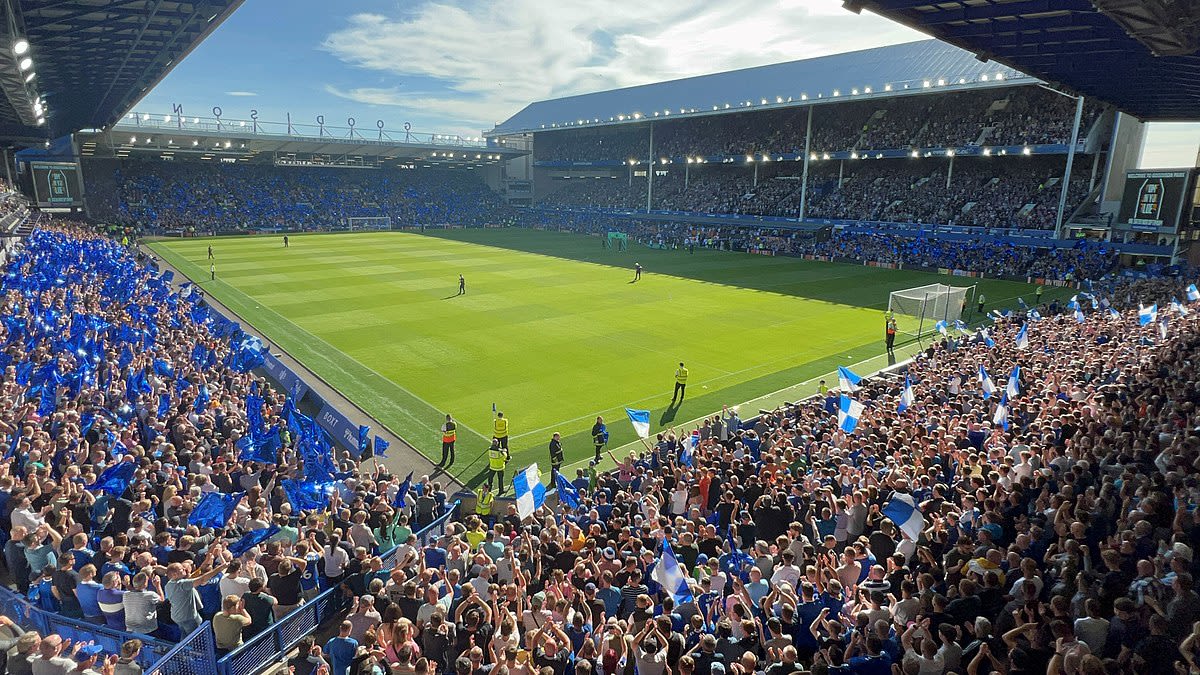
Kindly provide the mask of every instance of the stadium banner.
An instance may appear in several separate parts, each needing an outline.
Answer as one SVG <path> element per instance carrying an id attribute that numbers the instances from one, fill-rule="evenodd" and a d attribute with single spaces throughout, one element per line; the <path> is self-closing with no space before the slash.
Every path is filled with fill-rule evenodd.
<path id="1" fill-rule="evenodd" d="M 309 391 L 308 385 L 297 375 L 268 351 L 263 352 L 264 360 L 262 367 L 272 379 L 276 381 L 284 390 L 290 394 L 295 403 L 299 403 Z"/>
<path id="2" fill-rule="evenodd" d="M 1179 223 L 1189 175 L 1188 170 L 1150 171 L 1128 171 L 1117 221 L 1128 224 L 1134 229 L 1155 230 L 1161 228 L 1176 229 Z"/>
<path id="3" fill-rule="evenodd" d="M 337 443 L 357 456 L 359 447 L 358 440 L 359 426 L 351 422 L 348 418 L 326 402 L 322 401 L 322 405 L 318 414 L 315 418 L 318 424 L 329 433 L 330 437 Z"/>

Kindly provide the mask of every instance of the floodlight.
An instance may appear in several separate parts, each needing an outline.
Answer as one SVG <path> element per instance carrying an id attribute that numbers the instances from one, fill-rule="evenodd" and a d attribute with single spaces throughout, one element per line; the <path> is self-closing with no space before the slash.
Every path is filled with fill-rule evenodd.
<path id="1" fill-rule="evenodd" d="M 30 44 L 26 39 L 22 38 L 16 41 L 13 45 L 14 54 L 20 56 L 28 52 Z"/>

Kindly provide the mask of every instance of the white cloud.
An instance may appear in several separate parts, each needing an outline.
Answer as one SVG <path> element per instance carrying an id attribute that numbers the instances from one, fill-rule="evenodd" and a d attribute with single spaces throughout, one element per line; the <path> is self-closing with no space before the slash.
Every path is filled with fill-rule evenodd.
<path id="1" fill-rule="evenodd" d="M 472 3 L 460 7 L 449 0 L 436 0 L 396 14 L 359 14 L 351 16 L 347 26 L 330 34 L 322 46 L 343 61 L 401 83 L 394 86 L 345 88 L 334 83 L 326 88 L 332 94 L 368 105 L 399 106 L 462 128 L 487 128 L 533 101 L 867 48 L 922 38 L 920 34 L 869 14 L 856 15 L 841 9 L 841 0 L 729 0 L 721 4 L 700 0 L 674 0 L 664 3 L 624 0 L 599 3 L 576 0 L 513 0 L 503 3 Z"/>
<path id="2" fill-rule="evenodd" d="M 235 97 L 254 97 L 259 95 L 256 92 L 246 91 L 227 91 L 223 93 L 228 96 Z"/>

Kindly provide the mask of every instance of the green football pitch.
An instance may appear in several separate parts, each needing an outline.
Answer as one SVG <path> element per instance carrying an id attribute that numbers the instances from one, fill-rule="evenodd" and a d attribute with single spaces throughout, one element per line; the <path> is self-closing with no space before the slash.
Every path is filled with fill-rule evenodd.
<path id="1" fill-rule="evenodd" d="M 860 364 L 861 374 L 883 367 L 883 315 L 890 291 L 937 282 L 970 285 L 976 281 L 924 273 L 703 250 L 694 252 L 651 250 L 635 244 L 625 252 L 605 251 L 597 237 L 516 229 L 438 231 L 431 234 L 388 232 L 292 236 L 287 250 L 276 236 L 161 241 L 151 245 L 160 255 L 397 434 L 435 461 L 440 455 L 439 425 L 448 411 L 460 422 L 457 476 L 472 484 L 483 471 L 495 404 L 509 419 L 514 468 L 536 460 L 548 470 L 547 442 L 554 431 L 562 433 L 569 465 L 591 456 L 590 427 L 599 414 L 608 422 L 611 449 L 637 441 L 623 407 L 651 409 L 652 430 L 688 422 L 728 405 L 744 404 L 743 418 L 764 407 L 813 393 L 816 379 L 843 365 Z M 980 282 L 990 307 L 1014 305 L 1019 294 L 1031 299 L 1033 289 L 1022 283 L 988 280 Z M 686 400 L 670 407 L 674 368 L 682 360 L 691 371 Z M 210 282 L 206 248 L 214 246 L 218 281 Z M 639 282 L 632 282 L 635 261 L 647 270 Z M 466 277 L 467 294 L 457 295 L 458 274 Z"/>

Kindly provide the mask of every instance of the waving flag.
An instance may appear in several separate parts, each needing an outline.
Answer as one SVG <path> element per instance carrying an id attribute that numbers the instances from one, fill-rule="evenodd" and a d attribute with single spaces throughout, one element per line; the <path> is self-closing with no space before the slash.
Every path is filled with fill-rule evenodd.
<path id="1" fill-rule="evenodd" d="M 906 374 L 904 386 L 902 393 L 899 400 L 898 409 L 899 412 L 903 412 L 911 406 L 915 400 L 914 393 L 910 381 L 910 377 Z"/>
<path id="2" fill-rule="evenodd" d="M 514 495 L 519 516 L 522 520 L 529 517 L 544 504 L 546 491 L 545 487 L 540 482 L 540 472 L 536 463 L 534 463 L 513 477 L 512 482 L 514 489 Z"/>
<path id="3" fill-rule="evenodd" d="M 840 429 L 844 432 L 849 434 L 854 432 L 865 407 L 861 402 L 856 401 L 845 395 L 841 395 L 839 403 L 838 416 L 838 424 Z"/>
<path id="4" fill-rule="evenodd" d="M 1198 289 L 1196 284 L 1193 283 L 1187 287 L 1186 292 L 1186 297 L 1188 302 L 1194 302 L 1200 299 L 1200 289 Z"/>
<path id="5" fill-rule="evenodd" d="M 1028 323 L 1025 323 L 1018 332 L 1015 339 L 1015 348 L 1021 350 L 1028 348 Z"/>
<path id="6" fill-rule="evenodd" d="M 579 508 L 580 503 L 578 490 L 560 473 L 555 472 L 555 480 L 558 496 L 560 503 L 568 508 L 573 509 Z"/>
<path id="7" fill-rule="evenodd" d="M 358 452 L 360 456 L 365 453 L 369 445 L 370 438 L 369 437 L 370 428 L 365 425 L 360 425 L 358 431 L 357 446 L 358 444 Z"/>
<path id="8" fill-rule="evenodd" d="M 1040 313 L 1035 308 L 1028 313 L 1029 320 L 1034 321 L 1039 321 L 1043 318 Z"/>
<path id="9" fill-rule="evenodd" d="M 1005 431 L 1009 429 L 1008 419 L 1009 407 L 1007 390 L 1003 396 L 993 415 L 993 423 L 1002 426 Z"/>
<path id="10" fill-rule="evenodd" d="M 234 558 L 240 557 L 262 542 L 266 541 L 279 532 L 281 528 L 276 525 L 272 525 L 264 529 L 260 528 L 249 532 L 237 541 L 231 544 L 227 549 Z"/>
<path id="11" fill-rule="evenodd" d="M 669 543 L 664 539 L 662 553 L 650 576 L 670 595 L 677 605 L 692 602 L 694 598 L 691 591 L 686 572 L 675 555 Z"/>
<path id="12" fill-rule="evenodd" d="M 860 389 L 859 385 L 862 379 L 861 377 L 845 367 L 839 367 L 838 372 L 839 388 L 845 392 L 854 392 Z"/>
<path id="13" fill-rule="evenodd" d="M 1168 336 L 1168 323 L 1165 318 L 1159 322 L 1159 326 L 1160 336 L 1162 340 L 1166 340 Z"/>
<path id="14" fill-rule="evenodd" d="M 132 480 L 137 468 L 133 462 L 122 461 L 107 468 L 90 488 L 93 492 L 97 491 L 119 496 L 127 490 Z"/>
<path id="15" fill-rule="evenodd" d="M 1121 314 L 1115 309 L 1110 307 L 1108 311 L 1109 313 L 1110 320 L 1117 321 L 1121 320 Z"/>
<path id="16" fill-rule="evenodd" d="M 915 542 L 919 537 L 925 526 L 923 515 L 912 496 L 896 492 L 882 510 L 883 515 L 893 521 L 902 532 Z"/>
<path id="17" fill-rule="evenodd" d="M 240 438 L 235 444 L 235 448 L 239 450 L 239 461 L 246 461 L 260 462 L 268 464 L 275 464 L 277 460 L 276 449 L 267 442 L 265 436 L 261 441 L 252 435 L 248 435 Z"/>
<path id="18" fill-rule="evenodd" d="M 411 489 L 413 473 L 411 470 L 406 478 L 402 481 L 394 498 L 392 504 L 393 508 L 403 508 L 407 507 L 407 497 Z"/>
<path id="19" fill-rule="evenodd" d="M 689 468 L 694 465 L 694 454 L 700 443 L 700 435 L 699 430 L 693 430 L 691 434 L 681 440 L 680 457 L 680 463 Z"/>
<path id="20" fill-rule="evenodd" d="M 280 483 L 288 499 L 297 514 L 306 511 L 323 511 L 329 506 L 328 493 L 322 486 L 315 483 L 301 481 L 293 479 L 285 479 Z"/>
<path id="21" fill-rule="evenodd" d="M 1189 314 L 1189 310 L 1182 304 L 1178 302 L 1174 297 L 1170 303 L 1170 308 L 1181 316 L 1186 316 Z"/>
<path id="22" fill-rule="evenodd" d="M 934 324 L 935 330 L 944 336 L 948 335 L 948 323 L 944 320 L 940 320 Z"/>
<path id="23" fill-rule="evenodd" d="M 160 394 L 159 401 L 156 413 L 156 417 L 161 419 L 166 417 L 169 414 L 171 405 L 171 399 L 168 393 L 165 392 Z"/>
<path id="24" fill-rule="evenodd" d="M 753 565 L 753 560 L 738 547 L 733 534 L 735 527 L 732 523 L 726 532 L 727 541 L 730 551 L 726 571 L 731 574 L 740 577 L 747 566 Z"/>
<path id="25" fill-rule="evenodd" d="M 1019 394 L 1020 365 L 1015 365 L 1009 376 L 1005 394 L 1010 398 L 1016 398 Z"/>
<path id="26" fill-rule="evenodd" d="M 205 494 L 189 515 L 188 524 L 198 527 L 219 529 L 225 527 L 245 493 L 241 492 L 228 494 L 213 491 Z"/>
<path id="27" fill-rule="evenodd" d="M 626 412 L 629 419 L 637 434 L 642 438 L 648 438 L 650 427 L 650 412 L 647 410 L 640 410 L 625 408 Z"/>
<path id="28" fill-rule="evenodd" d="M 978 377 L 981 385 L 982 393 L 984 400 L 989 399 L 996 390 L 995 385 L 983 365 L 979 365 Z"/>
<path id="29" fill-rule="evenodd" d="M 1078 295 L 1074 295 L 1067 304 L 1065 308 L 1072 310 L 1079 310 L 1080 306 L 1078 300 Z"/>
<path id="30" fill-rule="evenodd" d="M 208 388 L 206 384 L 202 384 L 200 390 L 200 391 L 195 400 L 194 407 L 194 412 L 200 414 L 204 412 L 210 400 Z"/>
<path id="31" fill-rule="evenodd" d="M 390 445 L 390 443 L 378 435 L 374 439 L 373 453 L 375 457 L 385 459 L 387 458 L 386 452 Z"/>
<path id="32" fill-rule="evenodd" d="M 1139 304 L 1139 311 L 1138 316 L 1140 325 L 1143 326 L 1149 325 L 1157 320 L 1157 314 L 1158 310 L 1156 303 L 1148 308 Z"/>
<path id="33" fill-rule="evenodd" d="M 1082 310 L 1077 308 L 1074 312 L 1074 317 L 1078 324 L 1081 324 L 1085 322 L 1085 316 L 1082 311 Z"/>

